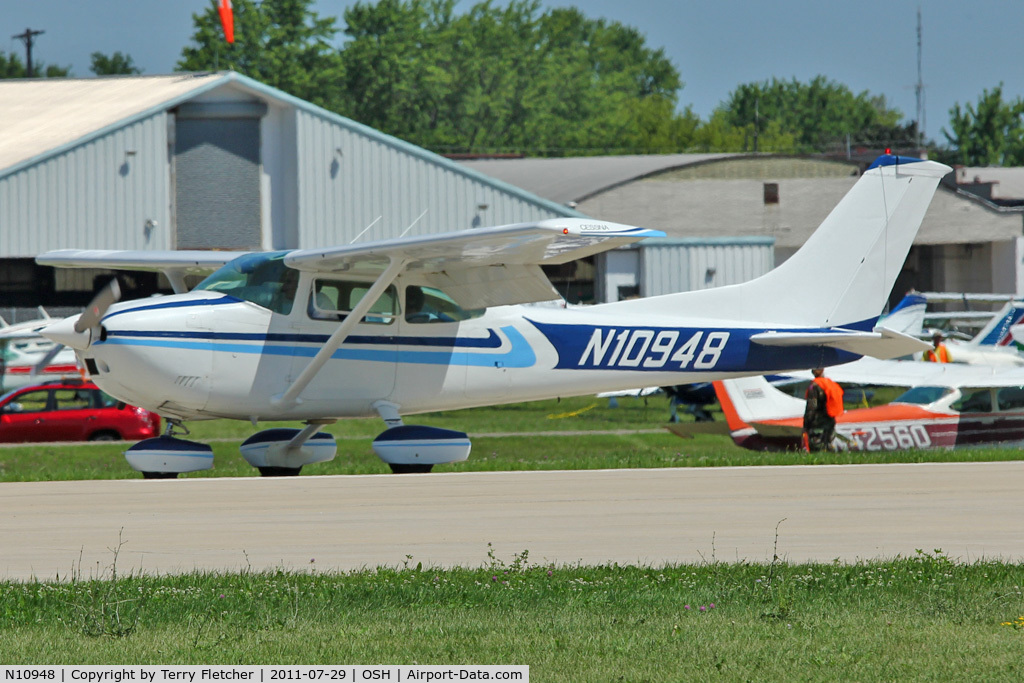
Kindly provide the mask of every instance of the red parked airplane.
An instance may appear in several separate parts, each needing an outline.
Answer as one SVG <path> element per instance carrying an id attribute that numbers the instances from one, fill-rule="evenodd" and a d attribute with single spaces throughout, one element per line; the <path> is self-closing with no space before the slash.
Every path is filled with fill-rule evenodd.
<path id="1" fill-rule="evenodd" d="M 911 386 L 909 390 L 888 405 L 848 410 L 837 418 L 837 448 L 845 450 L 876 451 L 950 447 L 1019 441 L 1024 440 L 1024 370 L 948 364 L 940 365 L 910 361 L 861 361 L 830 369 L 825 374 L 841 382 L 880 385 Z M 715 382 L 715 388 L 727 422 L 718 429 L 728 432 L 738 445 L 755 450 L 795 450 L 801 448 L 802 420 L 805 402 L 776 389 L 761 376 Z M 670 430 L 683 436 L 709 431 L 708 424 L 680 423 L 668 426 Z"/>

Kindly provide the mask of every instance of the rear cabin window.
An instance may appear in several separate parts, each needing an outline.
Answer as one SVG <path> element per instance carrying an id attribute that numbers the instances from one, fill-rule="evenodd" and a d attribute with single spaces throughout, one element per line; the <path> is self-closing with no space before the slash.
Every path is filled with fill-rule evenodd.
<path id="1" fill-rule="evenodd" d="M 998 390 L 997 395 L 997 404 L 1000 411 L 1020 410 L 1024 408 L 1024 387 L 1003 387 Z"/>
<path id="2" fill-rule="evenodd" d="M 309 317 L 316 319 L 341 321 L 345 319 L 350 312 L 363 300 L 371 285 L 365 282 L 318 278 L 314 280 L 308 305 Z M 394 286 L 389 286 L 370 308 L 369 312 L 363 318 L 361 322 L 375 324 L 390 324 L 394 321 L 397 311 L 397 295 Z"/>

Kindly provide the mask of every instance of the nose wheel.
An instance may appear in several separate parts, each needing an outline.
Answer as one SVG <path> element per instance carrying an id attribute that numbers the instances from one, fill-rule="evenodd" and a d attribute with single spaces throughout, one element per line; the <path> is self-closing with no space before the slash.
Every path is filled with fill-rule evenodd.
<path id="1" fill-rule="evenodd" d="M 176 431 L 188 435 L 188 430 L 177 420 L 168 420 L 164 434 L 158 437 L 144 440 L 132 445 L 124 454 L 131 468 L 141 472 L 144 479 L 175 479 L 179 473 L 205 470 L 213 467 L 213 452 L 211 447 L 205 444 L 184 440 L 175 436 Z"/>

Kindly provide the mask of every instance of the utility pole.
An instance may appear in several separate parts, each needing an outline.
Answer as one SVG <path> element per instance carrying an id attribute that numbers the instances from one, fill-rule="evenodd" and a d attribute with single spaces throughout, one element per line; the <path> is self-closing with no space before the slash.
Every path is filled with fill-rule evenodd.
<path id="1" fill-rule="evenodd" d="M 753 150 L 756 155 L 759 150 L 759 97 L 755 99 L 755 121 Z"/>
<path id="2" fill-rule="evenodd" d="M 917 12 L 917 66 L 918 76 L 917 83 L 915 87 L 916 101 L 916 141 L 919 149 L 923 148 L 925 130 L 924 113 L 925 103 L 924 85 L 922 78 L 922 27 L 921 10 L 919 5 Z"/>
<path id="3" fill-rule="evenodd" d="M 25 33 L 13 35 L 12 38 L 20 39 L 25 43 L 26 49 L 26 74 L 29 78 L 33 77 L 32 48 L 35 36 L 43 34 L 43 30 L 33 30 L 26 28 Z"/>

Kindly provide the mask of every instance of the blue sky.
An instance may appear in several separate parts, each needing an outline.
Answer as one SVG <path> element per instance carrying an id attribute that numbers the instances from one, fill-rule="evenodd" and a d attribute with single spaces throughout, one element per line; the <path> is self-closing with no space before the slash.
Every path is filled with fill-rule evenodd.
<path id="1" fill-rule="evenodd" d="M 855 90 L 881 94 L 909 120 L 915 116 L 916 50 L 916 10 L 922 9 L 924 35 L 923 68 L 926 104 L 925 129 L 929 137 L 941 139 L 940 128 L 948 125 L 948 111 L 956 103 L 975 102 L 983 89 L 1003 84 L 1008 97 L 1024 96 L 1024 4 L 1016 0 L 863 0 L 839 2 L 832 0 L 727 0 L 692 2 L 685 0 L 543 0 L 544 7 L 577 5 L 589 18 L 605 17 L 635 27 L 646 35 L 648 46 L 663 48 L 686 82 L 679 100 L 704 118 L 739 84 L 773 77 L 807 80 L 820 73 Z M 209 0 L 0 0 L 0 50 L 25 52 L 21 41 L 9 37 L 28 28 L 45 30 L 34 46 L 35 59 L 71 67 L 75 76 L 89 77 L 89 56 L 92 51 L 129 53 L 146 74 L 170 73 L 192 33 L 191 13 L 204 10 Z M 348 0 L 317 0 L 316 7 L 321 15 L 341 17 Z M 459 6 L 463 11 L 474 3 L 463 0 Z"/>

